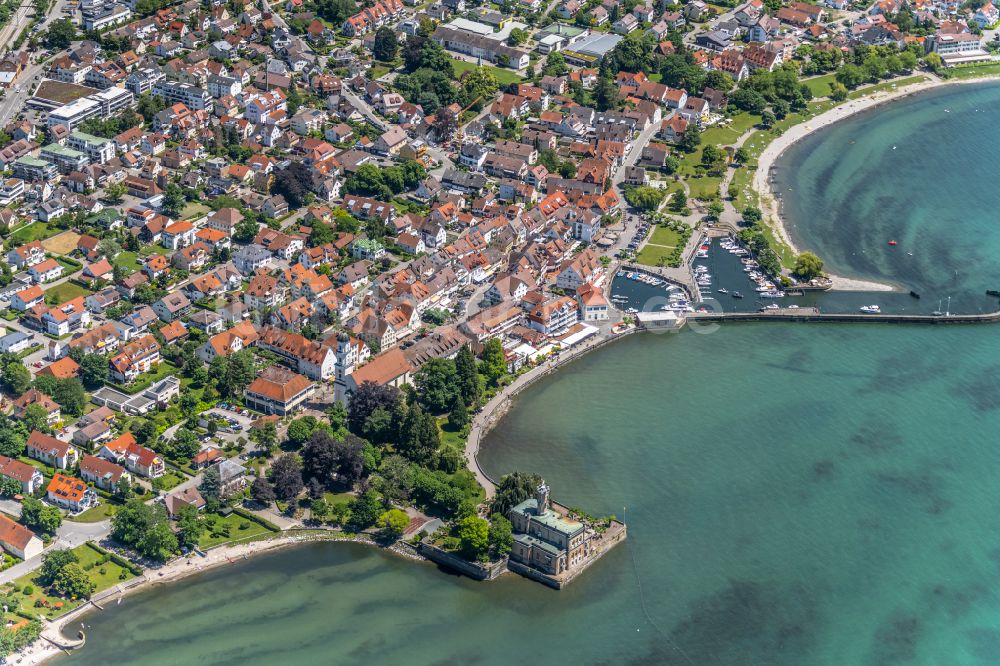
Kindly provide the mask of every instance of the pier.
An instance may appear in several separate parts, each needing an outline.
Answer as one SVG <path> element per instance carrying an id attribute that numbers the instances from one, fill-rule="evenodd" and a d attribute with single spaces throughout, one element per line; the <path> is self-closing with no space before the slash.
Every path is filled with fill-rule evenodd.
<path id="1" fill-rule="evenodd" d="M 783 309 L 759 312 L 725 312 L 687 313 L 686 320 L 694 322 L 755 321 L 837 322 L 856 323 L 900 323 L 923 324 L 983 324 L 1000 322 L 1000 311 L 974 314 L 921 315 L 847 313 L 824 313 L 809 309 Z"/>

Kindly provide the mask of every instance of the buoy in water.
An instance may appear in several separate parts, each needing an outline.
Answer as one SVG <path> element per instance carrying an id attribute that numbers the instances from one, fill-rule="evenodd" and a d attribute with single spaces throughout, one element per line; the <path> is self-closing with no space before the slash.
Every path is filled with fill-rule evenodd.
<path id="1" fill-rule="evenodd" d="M 889 240 L 891 241 L 888 241 L 888 245 L 893 246 L 897 245 L 897 241 L 893 240 Z"/>

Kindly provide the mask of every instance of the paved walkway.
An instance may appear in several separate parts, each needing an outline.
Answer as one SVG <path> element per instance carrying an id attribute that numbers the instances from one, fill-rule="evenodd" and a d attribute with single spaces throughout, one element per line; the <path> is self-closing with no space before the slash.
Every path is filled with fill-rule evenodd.
<path id="1" fill-rule="evenodd" d="M 518 377 L 489 401 L 474 417 L 467 440 L 465 451 L 468 466 L 485 490 L 487 501 L 495 495 L 496 484 L 485 472 L 480 465 L 478 459 L 482 438 L 489 430 L 506 412 L 513 397 L 536 381 L 556 371 L 563 365 L 604 344 L 633 332 L 635 328 L 615 335 L 611 330 L 613 322 L 603 322 L 600 332 L 586 341 L 570 349 L 560 352 L 555 358 L 535 367 Z"/>

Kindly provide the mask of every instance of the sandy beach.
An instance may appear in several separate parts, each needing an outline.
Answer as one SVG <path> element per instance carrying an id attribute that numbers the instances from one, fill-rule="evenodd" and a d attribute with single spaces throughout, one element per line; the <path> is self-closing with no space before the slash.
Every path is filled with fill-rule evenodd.
<path id="1" fill-rule="evenodd" d="M 106 597 L 99 602 L 103 608 L 117 603 L 119 598 L 151 586 L 166 584 L 221 566 L 236 564 L 258 554 L 313 541 L 324 540 L 348 541 L 373 544 L 370 538 L 362 536 L 335 536 L 341 533 L 331 531 L 329 535 L 315 534 L 280 534 L 271 539 L 221 547 L 207 552 L 205 557 L 194 554 L 176 559 L 156 569 L 147 569 L 145 573 L 146 581 L 128 588 L 121 595 Z M 80 618 L 88 612 L 89 604 L 63 617 L 46 624 L 39 639 L 24 651 L 8 656 L 7 663 L 23 666 L 36 666 L 60 654 L 61 650 L 46 639 L 51 639 L 62 644 L 70 645 L 77 642 L 76 633 L 80 626 Z M 406 553 L 390 548 L 400 555 L 410 557 Z"/>
<path id="2" fill-rule="evenodd" d="M 797 254 L 801 251 L 792 241 L 780 211 L 780 207 L 770 188 L 769 175 L 774 163 L 787 148 L 817 130 L 883 104 L 920 92 L 947 85 L 978 83 L 996 78 L 991 77 L 957 80 L 942 80 L 928 73 L 929 80 L 905 86 L 847 102 L 807 121 L 795 125 L 773 140 L 761 153 L 753 180 L 753 189 L 760 194 L 762 212 L 780 238 Z M 904 289 L 898 285 L 844 277 L 830 274 L 834 290 L 847 291 L 899 291 Z"/>

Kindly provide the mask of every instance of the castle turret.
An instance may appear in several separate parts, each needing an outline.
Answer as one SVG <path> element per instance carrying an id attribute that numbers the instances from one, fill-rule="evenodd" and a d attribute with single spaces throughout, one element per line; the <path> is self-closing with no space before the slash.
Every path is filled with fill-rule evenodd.
<path id="1" fill-rule="evenodd" d="M 542 514 L 548 509 L 549 503 L 549 488 L 543 480 L 536 490 L 536 498 L 538 514 Z"/>

